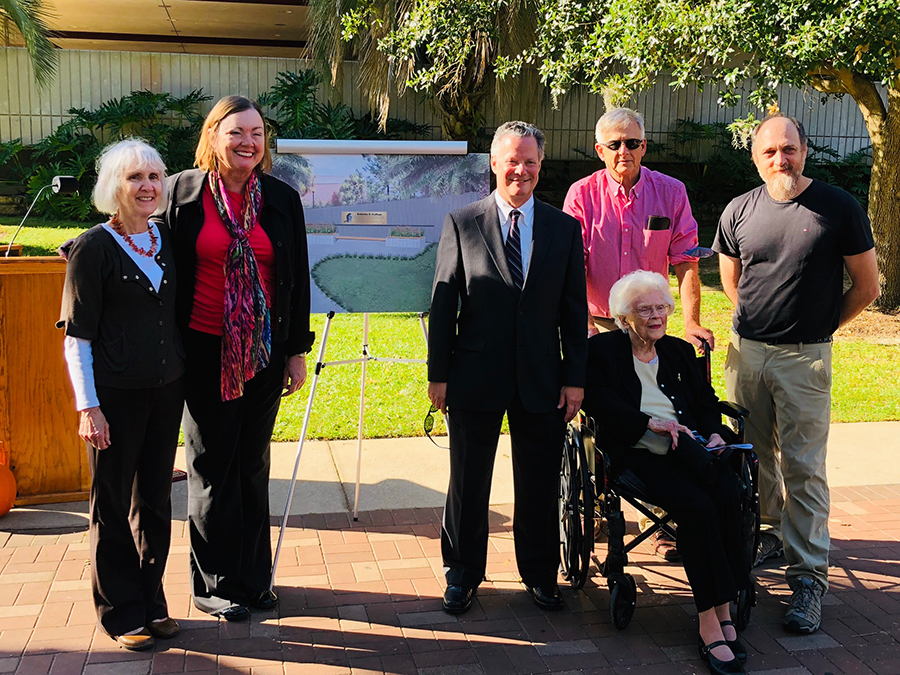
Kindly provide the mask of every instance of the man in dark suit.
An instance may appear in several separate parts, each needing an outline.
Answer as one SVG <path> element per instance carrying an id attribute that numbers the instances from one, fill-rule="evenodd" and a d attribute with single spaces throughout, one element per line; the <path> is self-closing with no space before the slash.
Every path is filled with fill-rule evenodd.
<path id="1" fill-rule="evenodd" d="M 566 422 L 576 414 L 583 398 L 587 352 L 586 330 L 587 311 L 581 231 L 577 220 L 533 198 L 543 156 L 544 136 L 538 127 L 522 122 L 508 122 L 497 129 L 491 147 L 491 166 L 498 189 L 485 199 L 447 215 L 438 248 L 430 318 L 428 373 L 430 398 L 435 407 L 449 415 L 451 473 L 442 529 L 442 553 L 447 584 L 442 607 L 449 613 L 467 612 L 486 569 L 489 498 L 493 464 L 504 411 L 508 416 L 511 438 L 515 494 L 514 531 L 517 566 L 524 584 L 538 606 L 552 610 L 564 606 L 556 581 L 559 561 L 558 478 Z"/>

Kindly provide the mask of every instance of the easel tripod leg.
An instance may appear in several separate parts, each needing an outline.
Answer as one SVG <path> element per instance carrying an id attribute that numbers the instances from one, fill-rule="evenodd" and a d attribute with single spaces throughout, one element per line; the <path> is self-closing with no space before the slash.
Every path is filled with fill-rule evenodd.
<path id="1" fill-rule="evenodd" d="M 288 519 L 292 503 L 303 446 L 309 423 L 317 385 L 323 365 L 323 360 L 331 322 L 334 316 L 334 311 L 327 313 L 326 323 L 323 330 L 323 334 L 319 349 L 315 370 L 311 385 L 301 433 L 299 440 L 288 494 L 274 557 L 269 589 L 274 588 L 274 581 Z"/>

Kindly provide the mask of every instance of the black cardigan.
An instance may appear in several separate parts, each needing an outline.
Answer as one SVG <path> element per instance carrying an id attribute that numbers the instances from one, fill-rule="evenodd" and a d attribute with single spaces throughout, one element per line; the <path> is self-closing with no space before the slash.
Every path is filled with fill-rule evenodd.
<path id="1" fill-rule="evenodd" d="M 298 192 L 273 176 L 262 175 L 262 206 L 259 218 L 260 224 L 272 243 L 275 256 L 276 290 L 271 315 L 273 341 L 285 342 L 287 356 L 306 353 L 311 349 L 315 335 L 310 330 L 310 296 L 308 255 L 304 215 Z M 177 291 L 176 315 L 179 327 L 184 331 L 188 326 L 193 308 L 196 273 L 196 243 L 204 222 L 202 199 L 203 189 L 207 181 L 207 173 L 193 168 L 168 177 L 169 203 L 165 213 L 166 222 L 174 235 L 175 257 L 179 280 Z"/>
<path id="2" fill-rule="evenodd" d="M 65 329 L 65 335 L 92 341 L 94 379 L 97 385 L 127 389 L 160 387 L 180 377 L 184 371 L 184 350 L 175 325 L 175 270 L 171 239 L 164 227 L 160 227 L 160 248 L 155 258 L 165 272 L 158 293 L 141 270 L 102 225 L 97 225 L 78 237 L 69 248 L 60 319 L 56 326 Z"/>
<path id="3" fill-rule="evenodd" d="M 634 368 L 632 346 L 628 335 L 619 330 L 594 336 L 588 342 L 589 347 L 587 381 L 582 409 L 599 423 L 602 438 L 608 438 L 620 450 L 633 447 L 646 431 L 651 417 L 640 411 L 641 383 Z M 708 438 L 713 433 L 722 433 L 723 429 L 714 391 L 702 372 L 693 346 L 681 339 L 666 335 L 655 343 L 659 363 L 657 380 L 662 390 L 671 399 L 680 423 Z"/>

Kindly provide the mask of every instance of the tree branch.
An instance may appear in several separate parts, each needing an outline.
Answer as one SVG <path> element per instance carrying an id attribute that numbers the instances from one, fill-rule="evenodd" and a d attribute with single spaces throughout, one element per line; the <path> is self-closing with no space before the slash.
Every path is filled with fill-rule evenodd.
<path id="1" fill-rule="evenodd" d="M 826 66 L 820 73 L 809 73 L 809 82 L 816 90 L 829 94 L 848 94 L 854 99 L 861 111 L 871 140 L 875 145 L 881 142 L 881 131 L 888 112 L 886 105 L 877 89 L 875 82 L 867 76 L 847 69 L 836 69 Z"/>

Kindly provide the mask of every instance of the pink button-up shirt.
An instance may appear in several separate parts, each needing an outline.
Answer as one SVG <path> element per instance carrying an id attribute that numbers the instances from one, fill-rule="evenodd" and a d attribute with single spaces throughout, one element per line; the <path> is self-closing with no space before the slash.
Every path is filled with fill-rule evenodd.
<path id="1" fill-rule="evenodd" d="M 669 264 L 698 261 L 684 253 L 698 245 L 697 223 L 692 214 L 684 185 L 680 181 L 642 166 L 638 182 L 629 193 L 603 169 L 573 184 L 567 194 L 562 210 L 581 221 L 584 246 L 584 253 L 589 311 L 594 316 L 609 317 L 609 293 L 613 284 L 628 273 L 641 269 L 656 272 L 667 277 Z M 669 217 L 669 230 L 647 230 L 649 216 Z"/>

